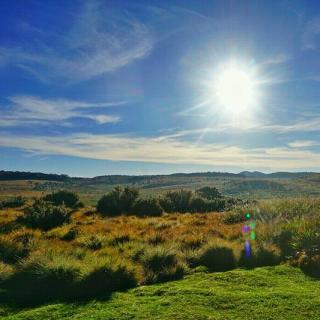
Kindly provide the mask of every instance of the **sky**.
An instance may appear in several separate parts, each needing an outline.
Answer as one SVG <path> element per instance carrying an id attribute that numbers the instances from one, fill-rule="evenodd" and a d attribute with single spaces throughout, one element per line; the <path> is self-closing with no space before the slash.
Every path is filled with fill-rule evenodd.
<path id="1" fill-rule="evenodd" d="M 80 1 L 2 0 L 0 14 L 0 170 L 11 170 L 62 173 L 74 176 L 93 176 L 109 174 L 162 174 L 180 172 L 229 171 L 258 170 L 263 172 L 286 171 L 320 171 L 320 2 L 289 0 L 266 1 L 212 0 L 164 1 L 96 0 Z"/>

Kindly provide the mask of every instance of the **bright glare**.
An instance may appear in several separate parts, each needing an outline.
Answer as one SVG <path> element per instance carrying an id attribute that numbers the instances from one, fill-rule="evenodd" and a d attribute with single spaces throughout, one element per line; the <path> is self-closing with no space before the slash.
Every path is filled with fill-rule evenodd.
<path id="1" fill-rule="evenodd" d="M 229 66 L 221 71 L 217 77 L 216 84 L 216 94 L 220 103 L 226 108 L 231 109 L 235 112 L 244 111 L 250 107 L 255 101 L 255 89 L 254 80 L 248 71 L 237 66 Z"/>

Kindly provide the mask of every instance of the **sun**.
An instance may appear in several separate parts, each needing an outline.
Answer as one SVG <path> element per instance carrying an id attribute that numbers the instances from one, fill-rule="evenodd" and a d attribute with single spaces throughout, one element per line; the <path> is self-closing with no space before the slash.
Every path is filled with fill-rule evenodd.
<path id="1" fill-rule="evenodd" d="M 256 102 L 257 95 L 254 78 L 252 72 L 244 67 L 239 66 L 235 65 L 229 65 L 222 68 L 217 75 L 215 81 L 215 95 L 217 99 L 221 106 L 236 113 L 246 111 L 253 106 Z"/>

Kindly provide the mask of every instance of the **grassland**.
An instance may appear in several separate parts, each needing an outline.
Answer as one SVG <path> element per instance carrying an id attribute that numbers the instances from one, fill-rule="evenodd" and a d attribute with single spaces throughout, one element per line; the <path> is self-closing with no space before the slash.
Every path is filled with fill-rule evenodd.
<path id="1" fill-rule="evenodd" d="M 304 319 L 320 319 L 320 282 L 306 276 L 298 269 L 284 265 L 282 266 L 258 268 L 254 270 L 237 270 L 221 273 L 209 273 L 199 272 L 188 276 L 182 280 L 136 288 L 124 293 L 115 293 L 108 301 L 92 301 L 84 303 L 53 303 L 30 309 L 9 309 L 3 306 L 0 310 L 1 319 L 117 319 L 207 319 L 249 319 L 289 319 L 293 320 Z"/>
<path id="2" fill-rule="evenodd" d="M 160 216 L 142 216 L 131 214 L 105 217 L 97 212 L 95 207 L 88 205 L 70 211 L 70 218 L 58 226 L 47 228 L 25 224 L 23 218 L 32 206 L 33 197 L 40 197 L 47 192 L 34 190 L 35 182 L 38 189 L 44 182 L 11 181 L 2 184 L 4 192 L 3 198 L 21 195 L 28 199 L 23 208 L 0 208 L 0 317 L 6 319 L 61 319 L 65 318 L 84 319 L 302 319 L 320 319 L 319 277 L 320 273 L 320 199 L 316 197 L 267 199 L 250 202 L 241 202 L 227 212 L 185 213 L 165 213 Z M 254 218 L 256 236 L 252 244 L 251 258 L 246 258 L 244 249 L 243 218 L 248 211 Z"/>

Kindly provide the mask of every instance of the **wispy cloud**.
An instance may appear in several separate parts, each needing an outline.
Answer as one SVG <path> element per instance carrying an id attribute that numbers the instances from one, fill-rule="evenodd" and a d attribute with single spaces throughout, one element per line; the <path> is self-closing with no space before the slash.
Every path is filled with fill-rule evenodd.
<path id="1" fill-rule="evenodd" d="M 18 136 L 12 136 L 1 134 L 0 139 L 0 145 L 4 147 L 15 147 L 30 152 L 43 155 L 65 155 L 79 157 L 98 159 L 120 161 L 137 161 L 159 163 L 192 164 L 202 164 L 214 166 L 250 168 L 251 169 L 285 170 L 314 168 L 319 169 L 320 157 L 320 153 L 312 151 L 286 147 L 272 148 L 259 148 L 247 149 L 232 145 L 216 144 L 204 144 L 200 145 L 172 138 L 149 137 L 137 137 L 125 135 L 108 135 L 78 134 L 66 135 L 58 137 Z"/>
<path id="2" fill-rule="evenodd" d="M 316 146 L 319 145 L 319 142 L 311 140 L 296 140 L 289 143 L 287 144 L 292 148 L 307 148 L 312 146 Z"/>
<path id="3" fill-rule="evenodd" d="M 145 25 L 127 13 L 118 13 L 110 10 L 98 2 L 88 1 L 84 5 L 80 13 L 76 15 L 68 30 L 63 30 L 65 37 L 58 34 L 46 38 L 46 34 L 28 23 L 24 23 L 23 31 L 36 33 L 36 40 L 32 50 L 28 45 L 23 43 L 15 47 L 0 47 L 0 65 L 13 64 L 28 71 L 43 81 L 63 78 L 69 81 L 77 81 L 89 79 L 115 70 L 147 55 L 153 47 L 153 39 L 151 30 Z"/>
<path id="4" fill-rule="evenodd" d="M 15 126 L 30 123 L 38 123 L 36 124 L 51 122 L 55 122 L 59 121 L 59 125 L 63 125 L 63 122 L 74 118 L 85 118 L 93 120 L 100 124 L 108 123 L 112 123 L 120 121 L 120 117 L 115 115 L 108 115 L 100 112 L 108 108 L 124 105 L 127 102 L 112 102 L 92 103 L 81 101 L 76 101 L 64 99 L 45 99 L 34 96 L 13 96 L 8 98 L 9 104 L 3 109 L 0 123 L 0 127 L 9 126 Z M 98 107 L 99 112 L 92 113 L 93 107 L 96 111 Z"/>

